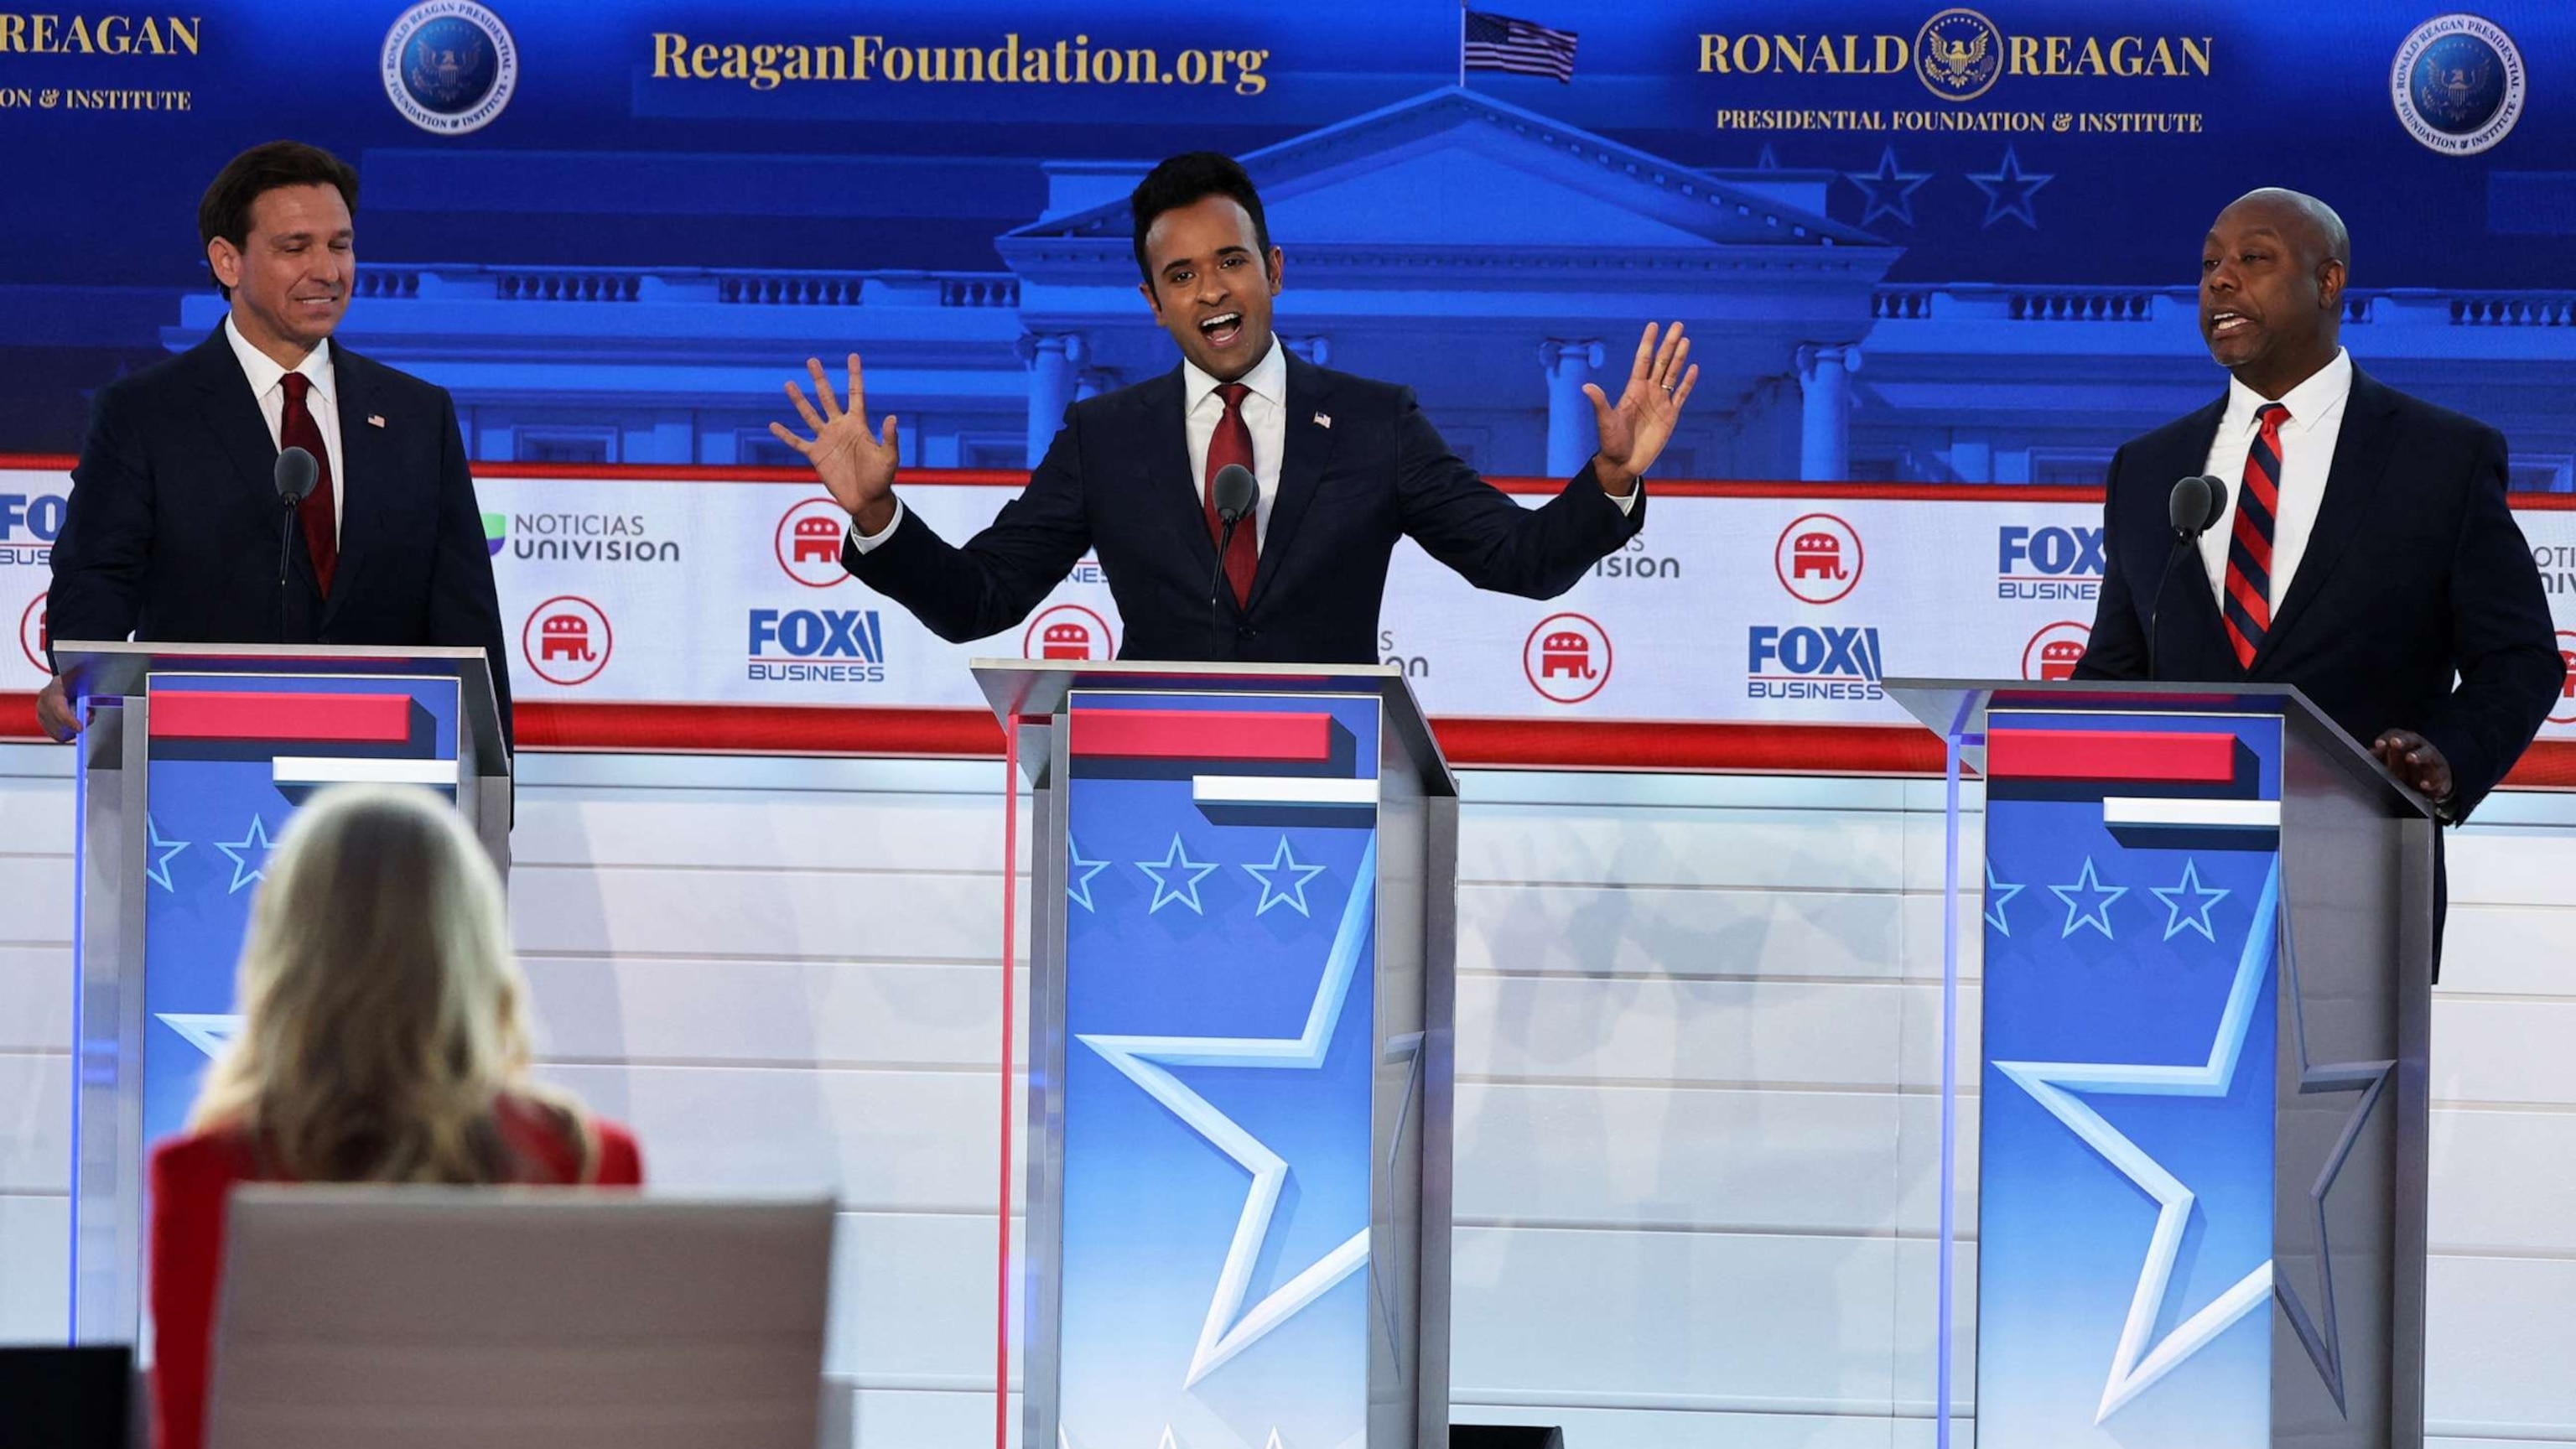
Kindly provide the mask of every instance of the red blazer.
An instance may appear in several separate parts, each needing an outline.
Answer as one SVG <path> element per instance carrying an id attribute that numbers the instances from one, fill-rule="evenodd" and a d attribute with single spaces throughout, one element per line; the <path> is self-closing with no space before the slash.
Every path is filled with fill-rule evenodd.
<path id="1" fill-rule="evenodd" d="M 155 1147 L 150 1159 L 150 1287 L 155 1359 L 152 1378 L 155 1449 L 200 1449 L 203 1440 L 214 1312 L 218 1293 L 229 1191 L 238 1182 L 283 1181 L 264 1168 L 251 1144 L 236 1131 L 218 1130 L 175 1137 Z M 523 1182 L 570 1185 L 578 1181 L 577 1149 L 549 1123 L 526 1107 L 505 1100 L 501 1115 L 504 1137 L 524 1167 Z M 618 1125 L 593 1119 L 599 1152 L 590 1184 L 637 1187 L 643 1179 L 635 1137 Z"/>

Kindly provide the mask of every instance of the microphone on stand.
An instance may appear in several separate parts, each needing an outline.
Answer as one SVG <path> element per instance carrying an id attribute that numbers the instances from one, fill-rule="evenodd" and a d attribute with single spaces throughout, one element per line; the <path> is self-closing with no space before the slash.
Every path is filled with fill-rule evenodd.
<path id="1" fill-rule="evenodd" d="M 273 479 L 282 506 L 279 581 L 281 589 L 286 585 L 289 575 L 289 554 L 294 525 L 300 505 L 316 485 L 319 474 L 318 464 L 312 454 L 302 446 L 289 446 L 281 451 L 274 466 Z"/>
<path id="2" fill-rule="evenodd" d="M 2185 556 L 2186 549 L 2196 547 L 2197 540 L 2225 514 L 2228 496 L 2225 483 L 2215 476 L 2203 475 L 2181 478 L 2169 493 L 2169 521 L 2175 537 L 2151 605 L 2147 644 L 2150 680 L 2156 678 L 2157 631 L 2162 599 L 2171 582 L 2177 561 Z"/>
<path id="3" fill-rule="evenodd" d="M 1212 642 L 1223 634 L 1219 602 L 1225 579 L 1225 561 L 1232 534 L 1238 525 L 1254 513 L 1259 500 L 1259 487 L 1253 472 L 1239 464 L 1228 464 L 1219 470 L 1211 483 L 1211 499 L 1220 524 L 1215 567 L 1211 581 L 1209 611 Z"/>

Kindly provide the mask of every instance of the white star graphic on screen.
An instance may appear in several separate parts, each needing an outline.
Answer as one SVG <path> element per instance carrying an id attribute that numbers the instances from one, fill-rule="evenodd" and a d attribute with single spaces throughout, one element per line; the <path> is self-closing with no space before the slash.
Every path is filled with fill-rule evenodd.
<path id="1" fill-rule="evenodd" d="M 1195 862 L 1188 858 L 1179 835 L 1175 832 L 1166 859 L 1161 862 L 1137 862 L 1136 867 L 1153 878 L 1155 887 L 1148 913 L 1158 912 L 1165 904 L 1177 901 L 1188 906 L 1194 913 L 1204 914 L 1198 895 L 1198 882 L 1218 868 L 1216 864 Z M 1176 885 L 1165 876 L 1166 872 L 1189 872 L 1186 880 Z"/>
<path id="2" fill-rule="evenodd" d="M 2158 1215 L 2097 1411 L 2097 1426 L 2271 1296 L 2274 1264 L 2267 1259 L 2152 1346 L 2147 1342 L 2162 1308 L 2196 1195 L 2074 1093 L 2224 1098 L 2229 1091 L 2274 954 L 2280 873 L 2277 858 L 2269 871 L 2206 1062 L 2197 1065 L 1995 1062 L 1995 1067 L 2030 1094 L 2039 1104 L 2158 1204 Z"/>
<path id="3" fill-rule="evenodd" d="M 2109 939 L 2113 936 L 2107 913 L 2110 905 L 2126 893 L 2128 888 L 2104 886 L 2099 882 L 2092 859 L 2086 856 L 2078 881 L 2070 885 L 2048 887 L 2068 908 L 2068 917 L 2061 938 L 2071 938 L 2080 927 L 2091 926 Z"/>
<path id="4" fill-rule="evenodd" d="M 1077 1038 L 1253 1176 L 1182 1388 L 1190 1388 L 1368 1262 L 1369 1229 L 1364 1222 L 1345 1242 L 1280 1286 L 1246 1313 L 1240 1310 L 1288 1173 L 1287 1162 L 1167 1071 L 1168 1066 L 1215 1066 L 1315 1070 L 1321 1068 L 1341 1016 L 1372 919 L 1376 843 L 1373 836 L 1359 865 L 1304 1028 L 1296 1038 L 1210 1038 L 1084 1034 Z"/>
<path id="5" fill-rule="evenodd" d="M 2169 907 L 2169 920 L 2163 938 L 2168 940 L 2185 931 L 2196 931 L 2212 942 L 2217 939 L 2209 913 L 2232 892 L 2226 888 L 2203 887 L 2197 875 L 2196 862 L 2187 857 L 2182 879 L 2176 886 L 2169 888 L 2148 887 L 2149 892 Z"/>
<path id="6" fill-rule="evenodd" d="M 1262 1449 L 1286 1449 L 1278 1430 L 1274 1427 Z"/>
<path id="7" fill-rule="evenodd" d="M 2009 936 L 2010 929 L 2004 908 L 2013 899 L 2027 888 L 2024 884 L 2009 884 L 1998 882 L 1990 861 L 1985 864 L 1986 892 L 1985 920 L 2000 933 Z"/>
<path id="8" fill-rule="evenodd" d="M 217 1056 L 238 1032 L 242 1018 L 233 1014 L 157 1013 L 157 1019 L 197 1047 L 210 1059 Z"/>
<path id="9" fill-rule="evenodd" d="M 190 842 L 166 840 L 159 834 L 156 821 L 147 812 L 147 829 L 149 837 L 149 848 L 158 856 L 146 871 L 147 879 L 165 890 L 176 891 L 169 873 L 170 862 L 179 853 L 187 849 Z"/>
<path id="10" fill-rule="evenodd" d="M 1077 842 L 1068 834 L 1067 838 L 1068 858 L 1068 898 L 1082 906 L 1087 911 L 1094 910 L 1091 881 L 1111 863 L 1107 859 L 1093 860 L 1081 856 Z"/>
<path id="11" fill-rule="evenodd" d="M 1242 867 L 1261 884 L 1262 890 L 1255 916 L 1263 914 L 1276 905 L 1286 904 L 1302 916 L 1311 914 L 1305 899 L 1305 886 L 1326 870 L 1326 866 L 1305 864 L 1295 860 L 1288 838 L 1282 833 L 1273 859 L 1266 865 L 1247 864 Z M 1284 873 L 1293 873 L 1295 879 L 1283 887 L 1274 877 Z"/>
<path id="12" fill-rule="evenodd" d="M 2295 949 L 2286 932 L 2282 943 L 2284 975 L 2293 1014 L 2293 1037 L 2300 1067 L 2298 1090 L 2302 1096 L 2348 1091 L 2358 1094 L 2342 1132 L 2310 1189 L 2311 1216 L 2316 1238 L 2318 1306 L 2314 1315 L 2285 1273 L 2275 1272 L 2274 1293 L 2341 1412 L 2346 1405 L 2326 1200 L 2391 1078 L 2396 1062 L 2388 1059 L 2318 1064 L 2310 1061 Z"/>
<path id="13" fill-rule="evenodd" d="M 1909 226 L 1915 225 L 1911 201 L 1912 193 L 1932 177 L 1933 173 L 1905 173 L 1899 166 L 1891 145 L 1885 148 L 1876 171 L 1865 173 L 1842 173 L 1866 198 L 1865 213 L 1859 224 L 1865 227 L 1883 214 Z"/>
<path id="14" fill-rule="evenodd" d="M 233 862 L 234 873 L 229 892 L 236 893 L 250 884 L 263 878 L 265 867 L 272 844 L 261 817 L 255 813 L 243 840 L 231 843 L 213 842 L 216 848 L 224 852 Z M 245 854 L 255 849 L 258 853 L 258 865 L 251 865 Z"/>

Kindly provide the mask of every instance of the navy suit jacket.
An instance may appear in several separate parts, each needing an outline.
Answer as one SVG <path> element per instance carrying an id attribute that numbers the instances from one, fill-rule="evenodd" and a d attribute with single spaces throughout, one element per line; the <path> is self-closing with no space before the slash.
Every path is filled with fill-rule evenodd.
<path id="1" fill-rule="evenodd" d="M 2500 781 L 2545 722 L 2565 678 L 2548 604 L 2527 545 L 2507 506 L 2506 443 L 2494 428 L 2380 385 L 2356 369 L 2314 530 L 2249 669 L 2236 660 L 2197 549 L 2175 567 L 2157 624 L 2152 678 L 2183 681 L 2294 684 L 2363 746 L 2390 727 L 2416 731 L 2440 749 L 2454 773 L 2451 819 L 2460 820 Z M 2202 472 L 2226 405 L 2224 399 L 2122 446 L 2112 461 L 2105 506 L 2107 567 L 2094 626 L 2078 678 L 2149 679 L 2148 629 L 2159 581 L 2174 545 L 2167 498 L 2175 481 Z"/>
<path id="2" fill-rule="evenodd" d="M 53 555 L 47 631 L 52 638 L 178 642 L 479 646 L 487 652 L 506 734 L 511 720 L 506 651 L 492 569 L 453 401 L 445 390 L 332 344 L 345 485 L 333 591 L 323 599 L 299 529 L 291 536 L 288 586 L 277 581 L 282 512 L 272 475 L 278 453 L 238 360 L 220 328 L 195 348 L 110 384 L 97 398 Z"/>
<path id="3" fill-rule="evenodd" d="M 843 563 L 866 585 L 905 606 L 942 638 L 960 642 L 990 635 L 1021 621 L 1088 551 L 1096 550 L 1125 627 L 1121 658 L 1297 663 L 1377 663 L 1378 616 L 1393 546 L 1406 535 L 1479 587 L 1544 599 L 1561 593 L 1643 527 L 1644 497 L 1624 516 L 1588 468 L 1539 509 L 1523 509 L 1451 453 L 1407 389 L 1290 360 L 1287 368 L 1284 454 L 1275 502 L 1247 604 L 1239 608 L 1228 589 L 1212 612 L 1209 601 L 1217 558 L 1188 456 L 1181 370 L 1075 404 L 1024 492 L 963 547 L 948 545 L 913 511 L 883 543 L 865 554 L 846 546 Z"/>

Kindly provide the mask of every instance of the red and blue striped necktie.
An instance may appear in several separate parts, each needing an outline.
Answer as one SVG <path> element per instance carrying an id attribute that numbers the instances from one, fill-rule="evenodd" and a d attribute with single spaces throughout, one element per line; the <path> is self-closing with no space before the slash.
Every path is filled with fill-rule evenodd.
<path id="1" fill-rule="evenodd" d="M 2222 612 L 2229 639 L 2241 667 L 2249 668 L 2271 623 L 2270 595 L 2274 537 L 2281 473 L 2280 427 L 2289 417 L 2282 403 L 2266 403 L 2255 414 L 2259 427 L 2247 457 L 2227 554 Z"/>

